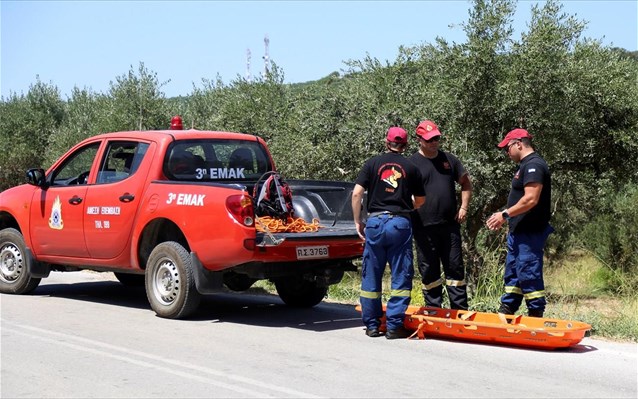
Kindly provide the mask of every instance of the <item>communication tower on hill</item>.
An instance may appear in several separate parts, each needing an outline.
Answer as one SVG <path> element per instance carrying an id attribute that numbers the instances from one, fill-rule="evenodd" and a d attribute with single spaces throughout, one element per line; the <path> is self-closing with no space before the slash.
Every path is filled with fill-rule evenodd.
<path id="1" fill-rule="evenodd" d="M 251 53 L 250 49 L 248 49 L 246 50 L 247 60 L 246 75 L 246 79 L 249 83 L 251 80 L 250 67 L 251 57 Z"/>
<path id="2" fill-rule="evenodd" d="M 264 67 L 263 78 L 266 78 L 268 74 L 270 68 L 269 51 L 269 39 L 267 34 L 266 34 L 264 39 L 265 51 L 265 55 L 263 56 L 264 62 Z"/>

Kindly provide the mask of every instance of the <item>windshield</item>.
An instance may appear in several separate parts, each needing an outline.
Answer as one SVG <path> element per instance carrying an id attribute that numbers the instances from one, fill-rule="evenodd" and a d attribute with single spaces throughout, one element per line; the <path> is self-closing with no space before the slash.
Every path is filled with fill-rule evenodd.
<path id="1" fill-rule="evenodd" d="M 174 143 L 168 151 L 164 161 L 164 170 L 167 177 L 172 180 L 189 181 L 229 181 L 256 180 L 264 173 L 273 169 L 266 152 L 259 142 L 242 140 L 214 139 L 179 141 Z"/>

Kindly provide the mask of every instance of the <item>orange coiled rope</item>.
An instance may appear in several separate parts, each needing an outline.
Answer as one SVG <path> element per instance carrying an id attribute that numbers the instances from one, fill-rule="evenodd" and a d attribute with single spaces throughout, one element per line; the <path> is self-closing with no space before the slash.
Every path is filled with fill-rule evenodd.
<path id="1" fill-rule="evenodd" d="M 311 223 L 306 222 L 303 218 L 288 218 L 287 222 L 283 222 L 282 220 L 268 216 L 261 217 L 257 217 L 256 230 L 262 232 L 278 233 L 285 232 L 315 232 L 322 228 L 318 219 L 313 219 Z"/>

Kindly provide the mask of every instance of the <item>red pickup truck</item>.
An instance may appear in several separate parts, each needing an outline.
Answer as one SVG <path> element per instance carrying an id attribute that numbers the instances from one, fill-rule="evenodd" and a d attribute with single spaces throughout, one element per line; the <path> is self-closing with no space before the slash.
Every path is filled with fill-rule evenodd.
<path id="1" fill-rule="evenodd" d="M 48 169 L 29 169 L 26 184 L 0 192 L 0 293 L 28 294 L 52 271 L 76 271 L 85 269 L 113 273 L 123 285 L 144 285 L 152 309 L 163 318 L 183 318 L 196 311 L 202 295 L 218 292 L 223 286 L 236 291 L 247 290 L 256 280 L 267 279 L 273 282 L 281 299 L 289 306 L 308 307 L 316 305 L 325 297 L 329 285 L 338 283 L 346 270 L 357 270 L 352 261 L 362 256 L 363 246 L 354 229 L 350 201 L 353 184 L 348 182 L 297 180 L 287 182 L 292 192 L 292 208 L 288 214 L 315 226 L 315 231 L 289 232 L 271 231 L 260 222 L 264 208 L 258 201 L 266 176 L 276 175 L 274 162 L 264 140 L 254 135 L 218 131 L 181 130 L 181 121 L 175 118 L 169 130 L 120 132 L 103 134 L 85 140 L 74 146 Z M 269 198 L 276 203 L 284 203 L 282 198 Z"/>

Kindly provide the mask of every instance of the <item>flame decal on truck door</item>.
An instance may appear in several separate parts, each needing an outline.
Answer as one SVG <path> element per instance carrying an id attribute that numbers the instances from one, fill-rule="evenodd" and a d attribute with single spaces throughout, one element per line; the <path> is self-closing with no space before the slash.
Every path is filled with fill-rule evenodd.
<path id="1" fill-rule="evenodd" d="M 52 210 L 51 215 L 49 219 L 49 227 L 58 230 L 62 230 L 63 228 L 62 210 L 61 203 L 59 196 L 57 196 L 52 206 Z"/>

